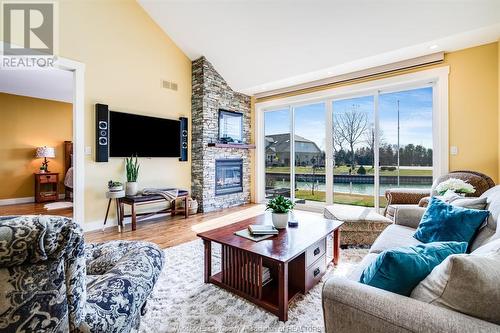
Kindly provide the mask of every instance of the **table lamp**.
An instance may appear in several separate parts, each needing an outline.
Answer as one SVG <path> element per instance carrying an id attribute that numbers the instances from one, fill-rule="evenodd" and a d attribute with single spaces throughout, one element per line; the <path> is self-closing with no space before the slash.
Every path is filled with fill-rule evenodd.
<path id="1" fill-rule="evenodd" d="M 45 172 L 49 172 L 48 167 L 48 163 L 50 162 L 46 159 L 49 158 L 55 158 L 55 148 L 51 147 L 44 146 L 42 147 L 37 147 L 36 150 L 36 158 L 44 158 L 44 162 L 42 164 L 41 169 L 45 170 Z"/>

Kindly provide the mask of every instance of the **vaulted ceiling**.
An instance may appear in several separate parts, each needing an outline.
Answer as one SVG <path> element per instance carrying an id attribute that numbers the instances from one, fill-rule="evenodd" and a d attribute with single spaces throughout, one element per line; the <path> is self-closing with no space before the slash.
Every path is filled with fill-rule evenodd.
<path id="1" fill-rule="evenodd" d="M 144 9 L 192 60 L 204 55 L 235 90 L 250 94 L 283 87 L 441 51 L 452 51 L 497 40 L 500 36 L 500 1 L 496 0 L 323 0 L 271 0 L 265 1 L 239 0 L 233 1 L 211 0 L 188 1 L 184 0 L 138 0 Z"/>

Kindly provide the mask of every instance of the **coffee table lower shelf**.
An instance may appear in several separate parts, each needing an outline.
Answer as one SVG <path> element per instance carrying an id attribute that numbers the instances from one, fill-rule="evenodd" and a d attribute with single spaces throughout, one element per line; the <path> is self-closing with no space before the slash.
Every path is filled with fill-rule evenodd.
<path id="1" fill-rule="evenodd" d="M 280 314 L 279 309 L 278 292 L 278 288 L 277 283 L 273 281 L 265 285 L 262 289 L 262 298 L 255 298 L 248 294 L 223 283 L 222 280 L 222 272 L 220 272 L 210 277 L 209 282 L 222 288 L 226 289 L 232 293 L 244 298 L 257 305 L 272 313 L 277 316 L 281 315 Z M 293 298 L 299 295 L 302 292 L 298 289 L 294 290 L 289 289 L 288 296 L 288 301 L 291 302 Z"/>

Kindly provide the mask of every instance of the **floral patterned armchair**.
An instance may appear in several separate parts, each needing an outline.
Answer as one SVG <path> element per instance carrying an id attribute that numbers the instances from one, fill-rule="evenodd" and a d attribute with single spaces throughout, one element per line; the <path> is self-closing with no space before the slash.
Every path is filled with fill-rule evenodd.
<path id="1" fill-rule="evenodd" d="M 0 332 L 128 332 L 133 328 L 138 328 L 141 314 L 146 301 L 156 282 L 164 263 L 164 253 L 155 245 L 144 242 L 134 242 L 118 241 L 96 244 L 84 244 L 83 233 L 80 227 L 69 218 L 53 216 L 0 217 Z"/>

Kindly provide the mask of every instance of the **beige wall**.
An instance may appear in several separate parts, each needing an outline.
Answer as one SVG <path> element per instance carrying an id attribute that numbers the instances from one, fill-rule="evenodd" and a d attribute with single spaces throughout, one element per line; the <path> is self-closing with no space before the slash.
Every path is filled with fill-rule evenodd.
<path id="1" fill-rule="evenodd" d="M 182 115 L 190 118 L 191 78 L 191 62 L 134 0 L 108 1 L 60 1 L 60 56 L 85 63 L 85 145 L 94 148 L 94 103 L 108 104 L 114 110 L 175 119 Z M 111 158 L 109 163 L 95 163 L 93 156 L 85 156 L 85 223 L 103 221 L 107 201 L 104 197 L 108 180 L 125 181 L 124 160 L 120 158 Z M 140 187 L 153 186 L 170 186 L 190 189 L 190 162 L 179 162 L 177 158 L 163 158 L 145 159 L 140 159 L 141 169 L 138 180 Z M 178 91 L 166 90 L 160 86 L 161 79 L 178 82 Z"/>
<path id="2" fill-rule="evenodd" d="M 499 43 L 493 43 L 446 54 L 444 63 L 415 69 L 402 71 L 389 75 L 382 75 L 366 80 L 357 80 L 353 82 L 326 86 L 257 100 L 259 102 L 309 92 L 377 79 L 414 72 L 425 69 L 447 65 L 450 67 L 449 82 L 449 144 L 458 147 L 459 151 L 458 155 L 449 157 L 449 170 L 470 169 L 480 171 L 490 175 L 497 183 L 500 179 L 499 138 L 499 118 L 500 110 L 498 105 L 499 95 Z"/>
<path id="3" fill-rule="evenodd" d="M 64 193 L 63 181 L 64 177 L 64 140 L 72 140 L 72 104 L 22 96 L 0 93 L 0 140 L 1 144 L 0 153 L 0 199 L 9 199 L 34 197 L 34 178 L 33 173 L 38 171 L 43 159 L 34 159 L 35 148 L 39 146 L 56 147 L 56 158 L 49 160 L 49 171 L 60 173 L 60 193 Z"/>

